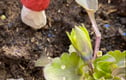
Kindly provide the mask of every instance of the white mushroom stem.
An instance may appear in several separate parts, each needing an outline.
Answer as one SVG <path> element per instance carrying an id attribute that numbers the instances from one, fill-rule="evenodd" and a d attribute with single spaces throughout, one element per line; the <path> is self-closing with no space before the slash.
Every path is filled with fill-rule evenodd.
<path id="1" fill-rule="evenodd" d="M 93 59 L 95 59 L 99 50 L 101 39 L 101 34 L 97 26 L 96 20 L 95 19 L 94 12 L 92 11 L 87 10 L 87 12 L 91 21 L 92 25 L 93 28 L 96 35 L 95 44 L 94 50 L 94 54 Z"/>
<path id="2" fill-rule="evenodd" d="M 42 11 L 34 11 L 30 9 L 25 7 L 24 5 L 21 12 L 21 18 L 24 23 L 29 26 L 33 28 L 34 29 L 39 29 L 46 25 L 47 21 L 45 11 L 44 10 Z"/>

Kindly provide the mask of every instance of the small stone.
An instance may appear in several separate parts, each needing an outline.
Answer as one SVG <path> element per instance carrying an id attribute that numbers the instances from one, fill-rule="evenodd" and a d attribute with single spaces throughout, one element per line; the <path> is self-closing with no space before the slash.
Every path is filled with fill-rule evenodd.
<path id="1" fill-rule="evenodd" d="M 125 32 L 121 34 L 124 36 L 126 36 L 126 32 Z"/>
<path id="2" fill-rule="evenodd" d="M 56 36 L 51 33 L 50 34 L 49 32 L 48 37 L 54 37 Z"/>
<path id="3" fill-rule="evenodd" d="M 52 37 L 52 34 L 48 34 L 48 37 Z"/>
<path id="4" fill-rule="evenodd" d="M 31 42 L 35 42 L 35 38 L 33 38 L 35 37 L 31 38 Z"/>
<path id="5" fill-rule="evenodd" d="M 59 9 L 58 12 L 59 13 L 62 11 Z"/>
<path id="6" fill-rule="evenodd" d="M 6 17 L 5 15 L 1 15 L 2 16 L 0 17 L 3 21 L 4 19 L 5 21 Z"/>
<path id="7" fill-rule="evenodd" d="M 109 28 L 110 26 L 110 24 L 105 24 L 104 26 L 105 28 Z"/>

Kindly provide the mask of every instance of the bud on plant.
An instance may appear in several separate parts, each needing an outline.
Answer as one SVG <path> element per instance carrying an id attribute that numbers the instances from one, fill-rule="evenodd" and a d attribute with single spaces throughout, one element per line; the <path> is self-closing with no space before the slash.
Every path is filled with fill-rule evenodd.
<path id="1" fill-rule="evenodd" d="M 67 34 L 73 46 L 77 52 L 77 54 L 78 52 L 80 56 L 85 60 L 90 60 L 92 57 L 92 52 L 93 54 L 92 47 L 90 39 L 88 32 L 84 26 L 84 25 L 80 26 L 75 26 L 75 28 L 73 28 L 71 33 L 66 32 L 68 33 Z"/>

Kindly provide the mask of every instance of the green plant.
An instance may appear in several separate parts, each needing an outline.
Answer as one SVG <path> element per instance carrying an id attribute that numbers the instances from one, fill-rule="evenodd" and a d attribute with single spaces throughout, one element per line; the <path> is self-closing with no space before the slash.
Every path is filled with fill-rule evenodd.
<path id="1" fill-rule="evenodd" d="M 89 35 L 87 29 L 86 31 L 86 27 L 85 29 L 83 24 L 81 28 L 81 26 L 74 26 L 76 27 L 72 29 L 71 33 L 66 32 L 68 33 L 67 34 L 71 42 L 73 47 L 74 47 L 75 50 L 76 48 L 77 54 L 78 52 L 80 56 L 85 60 L 90 60 L 92 58 L 93 50 L 92 52 L 92 47 Z"/>
<path id="2" fill-rule="evenodd" d="M 125 80 L 126 78 L 125 72 L 126 68 L 126 60 L 125 62 L 126 55 L 126 51 L 122 52 L 119 51 L 119 50 L 107 52 L 106 55 L 101 56 L 95 59 L 92 59 L 92 48 L 89 35 L 88 32 L 84 26 L 85 25 L 83 25 L 78 27 L 76 26 L 74 29 L 73 28 L 71 33 L 66 32 L 72 44 L 71 45 L 70 49 L 70 53 L 63 53 L 61 56 L 61 57 L 54 58 L 52 62 L 45 66 L 44 71 L 44 75 L 46 80 Z"/>
<path id="3" fill-rule="evenodd" d="M 98 9 L 98 0 L 76 0 L 77 3 L 84 8 L 85 8 L 85 9 L 88 14 L 90 21 L 91 19 L 92 26 L 96 35 L 96 38 L 94 50 L 94 54 L 93 59 L 97 58 L 96 57 L 96 53 L 98 53 L 100 45 L 101 39 L 101 34 L 97 26 L 97 24 L 95 18 L 95 13 Z"/>
<path id="4" fill-rule="evenodd" d="M 77 3 L 86 9 L 87 12 L 92 23 L 96 36 L 96 41 L 95 46 L 94 53 L 93 55 L 93 51 L 90 39 L 88 32 L 84 26 L 85 25 L 79 26 L 74 26 L 76 27 L 72 29 L 71 33 L 67 32 L 67 34 L 71 42 L 69 53 L 63 53 L 61 56 L 61 57 L 54 58 L 51 63 L 47 64 L 44 68 L 44 76 L 46 80 L 125 80 L 126 78 L 125 69 L 126 71 L 126 59 L 125 61 L 126 55 L 126 51 L 122 52 L 118 51 L 120 50 L 110 51 L 108 52 L 104 55 L 102 55 L 102 52 L 99 52 L 100 41 L 101 39 L 101 35 L 97 27 L 97 25 L 95 19 L 94 14 L 98 8 L 98 1 L 96 0 L 76 0 Z M 97 57 L 99 58 L 96 58 Z"/>

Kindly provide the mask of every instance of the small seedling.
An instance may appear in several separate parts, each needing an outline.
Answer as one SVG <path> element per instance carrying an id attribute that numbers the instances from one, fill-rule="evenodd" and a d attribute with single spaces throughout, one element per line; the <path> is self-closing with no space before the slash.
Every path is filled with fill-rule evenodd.
<path id="1" fill-rule="evenodd" d="M 64 53 L 59 57 L 53 59 L 52 62 L 45 66 L 44 71 L 44 76 L 46 80 L 126 80 L 125 69 L 126 71 L 126 59 L 125 61 L 126 55 L 126 51 L 122 52 L 121 52 L 118 50 L 108 52 L 104 55 L 103 56 L 101 52 L 97 54 L 99 57 L 93 60 L 91 59 L 92 55 L 92 51 L 90 39 L 89 35 L 87 32 L 86 28 L 83 26 L 79 26 L 72 29 L 72 32 L 70 33 L 67 32 L 69 38 L 72 44 L 71 44 L 70 48 L 74 48 L 72 49 L 68 50 L 72 53 Z M 77 32 L 79 31 L 80 33 Z M 69 50 L 73 50 L 71 51 Z M 91 65 L 93 66 L 90 66 Z"/>
<path id="2" fill-rule="evenodd" d="M 97 24 L 95 18 L 95 12 L 97 11 L 98 7 L 98 0 L 76 0 L 76 2 L 84 8 L 85 8 L 85 9 L 87 12 L 91 21 L 93 29 L 94 29 L 96 35 L 96 39 L 94 51 L 94 55 L 93 59 L 95 59 L 98 51 L 99 51 L 100 44 L 101 40 L 101 34 L 97 26 Z"/>

